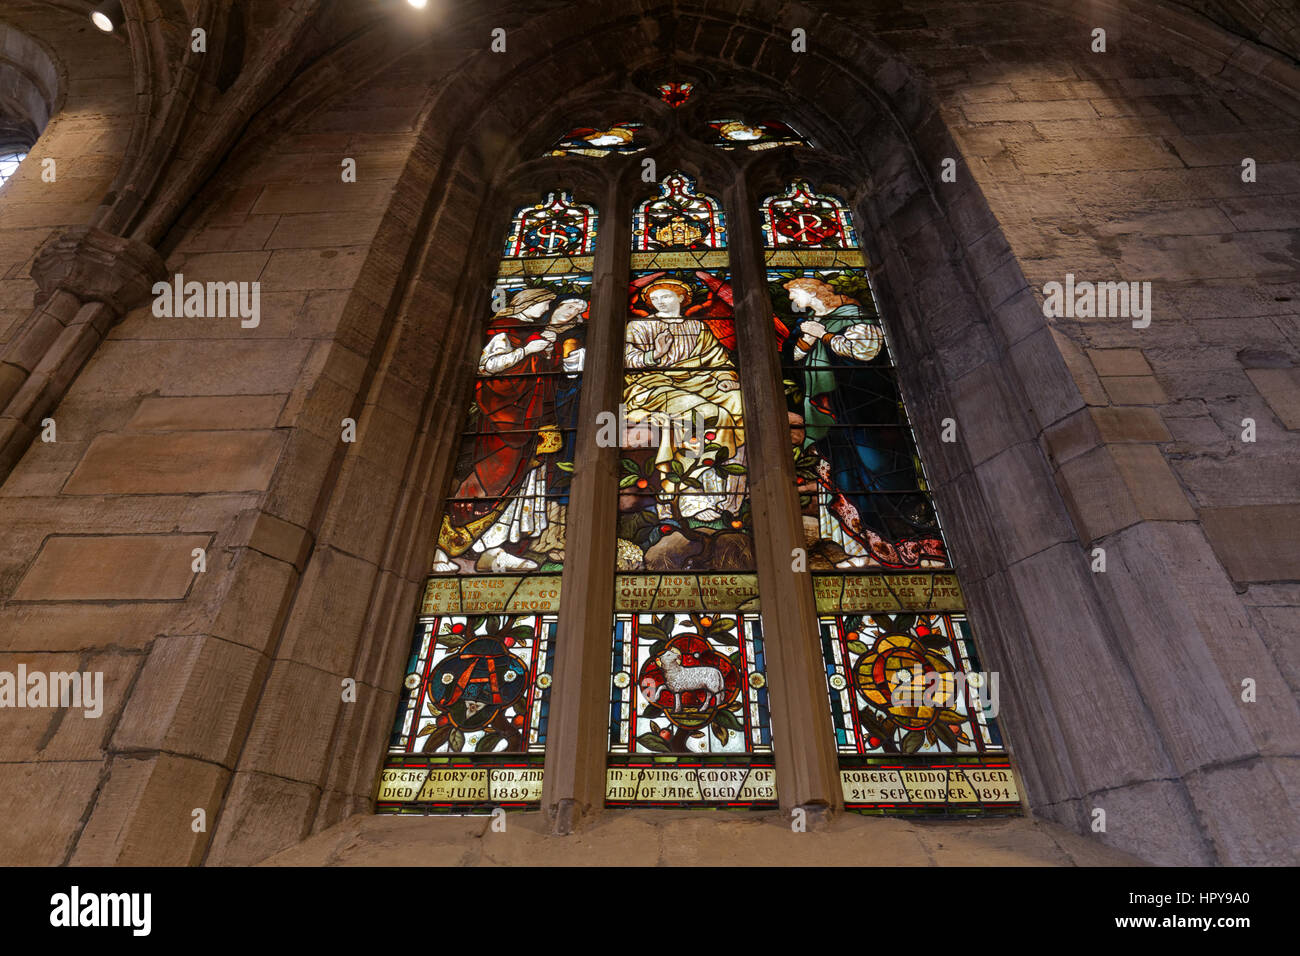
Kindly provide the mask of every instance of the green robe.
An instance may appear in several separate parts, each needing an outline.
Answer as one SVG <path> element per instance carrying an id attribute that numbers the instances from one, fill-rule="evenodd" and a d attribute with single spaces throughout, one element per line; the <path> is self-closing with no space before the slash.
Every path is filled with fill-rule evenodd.
<path id="1" fill-rule="evenodd" d="M 833 416 L 814 406 L 813 402 L 816 397 L 834 392 L 837 386 L 837 370 L 832 366 L 843 366 L 847 360 L 833 352 L 829 345 L 819 339 L 812 346 L 801 362 L 807 367 L 804 373 L 804 391 L 805 447 L 812 442 L 825 436 L 830 425 L 837 421 Z M 826 327 L 827 333 L 844 334 L 853 326 L 862 322 L 861 308 L 855 304 L 845 304 L 815 319 Z"/>

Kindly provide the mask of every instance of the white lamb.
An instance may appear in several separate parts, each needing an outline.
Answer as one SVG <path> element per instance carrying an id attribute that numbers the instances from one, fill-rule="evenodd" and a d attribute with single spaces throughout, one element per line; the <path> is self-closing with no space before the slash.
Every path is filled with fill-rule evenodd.
<path id="1" fill-rule="evenodd" d="M 682 692 L 693 690 L 707 690 L 706 706 L 721 704 L 725 683 L 722 672 L 717 668 L 705 665 L 686 667 L 681 664 L 681 650 L 670 647 L 658 656 L 657 660 L 664 674 L 665 683 L 658 688 L 657 694 L 665 686 L 674 694 L 674 714 L 682 710 Z"/>

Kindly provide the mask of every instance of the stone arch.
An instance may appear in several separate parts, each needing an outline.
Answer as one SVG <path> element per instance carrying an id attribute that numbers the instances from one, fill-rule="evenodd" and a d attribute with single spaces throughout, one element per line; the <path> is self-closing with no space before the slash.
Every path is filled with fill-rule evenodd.
<path id="1" fill-rule="evenodd" d="M 43 44 L 31 36 L 0 21 L 0 152 L 26 151 L 33 146 L 53 115 L 57 113 L 66 94 L 66 73 Z"/>
<path id="2" fill-rule="evenodd" d="M 741 73 L 743 63 L 796 100 L 828 99 L 850 108 L 830 131 L 835 142 L 859 144 L 851 159 L 862 181 L 852 206 L 879 273 L 885 319 L 914 378 L 904 386 L 950 531 L 986 653 L 1018 691 L 1008 693 L 1007 720 L 1033 809 L 1084 830 L 1088 798 L 1105 791 L 1153 821 L 1169 811 L 1191 820 L 1194 804 L 1164 743 L 1166 720 L 1150 712 L 1124 646 L 1131 636 L 1108 615 L 1038 439 L 1044 429 L 1083 407 L 1081 398 L 1041 312 L 984 199 L 968 176 L 956 190 L 937 188 L 938 159 L 960 156 L 923 81 L 898 58 L 820 13 L 805 14 L 834 38 L 835 59 L 819 55 L 787 72 L 774 67 L 774 45 L 787 42 L 773 4 L 759 4 L 740 21 L 688 11 L 679 16 L 675 35 L 719 76 Z M 604 26 L 572 40 L 563 59 L 546 50 L 489 87 L 474 70 L 439 92 L 417 150 L 422 169 L 409 169 L 392 207 L 422 207 L 418 244 L 384 309 L 349 304 L 342 334 L 356 335 L 363 371 L 345 376 L 374 422 L 389 414 L 392 401 L 412 400 L 420 419 L 404 430 L 397 490 L 379 501 L 367 486 L 365 453 L 348 449 L 327 496 L 304 519 L 315 549 L 292 601 L 305 608 L 350 572 L 329 550 L 376 553 L 362 624 L 330 638 L 368 689 L 364 708 L 335 716 L 325 756 L 314 762 L 318 794 L 281 832 L 304 835 L 365 807 L 393 706 L 416 590 L 432 547 L 432 523 L 447 470 L 438 459 L 457 426 L 428 417 L 465 394 L 474 304 L 488 285 L 503 208 L 469 172 L 482 168 L 495 180 L 518 158 L 510 144 L 540 115 L 555 116 L 628 72 L 625 53 L 635 70 L 661 55 L 639 24 L 611 13 Z M 1200 834 L 1156 828 L 1146 836 L 1126 836 L 1126 846 L 1156 859 L 1202 861 L 1208 852 Z M 214 841 L 213 860 L 236 859 L 246 850 L 239 825 L 257 813 L 237 781 Z M 958 448 L 938 441 L 938 422 L 952 412 L 970 412 L 972 439 Z M 289 649 L 325 616 L 289 609 L 279 647 Z M 283 705 L 269 700 L 254 716 L 253 739 L 263 743 L 276 732 Z M 253 746 L 236 777 L 275 773 Z M 1037 633 L 1034 612 L 1044 600 L 1053 609 L 1055 634 Z M 1088 693 L 1104 699 L 1114 724 L 1098 732 Z M 304 459 L 289 455 L 277 480 L 287 486 Z M 349 517 L 369 511 L 380 528 L 360 532 Z M 322 391 L 309 399 L 331 412 L 338 399 Z M 575 89 L 573 100 L 553 102 L 548 89 Z M 565 35 L 564 21 L 555 18 L 545 33 Z M 1009 515 L 1018 494 L 1032 506 Z"/>

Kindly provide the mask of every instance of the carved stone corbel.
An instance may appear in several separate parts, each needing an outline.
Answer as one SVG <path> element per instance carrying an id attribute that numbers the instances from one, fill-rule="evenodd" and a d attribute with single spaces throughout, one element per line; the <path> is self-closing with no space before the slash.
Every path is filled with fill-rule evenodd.
<path id="1" fill-rule="evenodd" d="M 130 309 L 145 300 L 155 282 L 163 278 L 167 269 L 157 251 L 143 242 L 113 235 L 94 226 L 75 227 L 48 242 L 38 253 L 31 270 L 38 287 L 33 310 L 0 356 L 0 481 L 8 474 L 33 440 L 39 421 L 56 407 L 77 373 L 91 356 L 108 330 Z"/>
<path id="2" fill-rule="evenodd" d="M 116 319 L 145 299 L 154 284 L 166 275 L 166 266 L 155 249 L 140 241 L 113 235 L 93 226 L 81 226 L 72 228 L 46 243 L 36 256 L 30 273 L 38 285 L 35 306 L 42 307 L 57 290 L 71 292 L 82 303 L 101 302 L 113 310 Z"/>

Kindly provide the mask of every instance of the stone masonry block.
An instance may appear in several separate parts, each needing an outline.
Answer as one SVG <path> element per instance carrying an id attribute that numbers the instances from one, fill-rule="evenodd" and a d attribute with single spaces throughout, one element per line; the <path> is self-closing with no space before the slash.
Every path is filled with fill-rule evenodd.
<path id="1" fill-rule="evenodd" d="M 118 865 L 190 866 L 199 863 L 217 814 L 229 772 L 211 763 L 165 754 L 145 758 L 116 756 L 108 768 L 108 776 L 94 802 L 94 808 L 77 843 L 71 862 L 75 865 L 109 866 Z M 195 833 L 192 827 L 194 809 L 205 810 L 208 831 Z"/>
<path id="2" fill-rule="evenodd" d="M 64 488 L 64 493 L 78 495 L 113 494 L 180 494 L 214 492 L 259 491 L 267 489 L 285 437 L 273 430 L 214 432 L 183 432 L 151 434 L 114 434 L 97 436 Z"/>
<path id="3" fill-rule="evenodd" d="M 1300 369 L 1292 368 L 1250 368 L 1246 373 L 1282 423 L 1288 429 L 1300 429 Z"/>
<path id="4" fill-rule="evenodd" d="M 1112 442 L 1164 442 L 1173 440 L 1171 434 L 1157 411 L 1153 408 L 1122 406 L 1103 406 L 1088 409 L 1089 415 L 1095 423 L 1099 434 L 1103 441 Z"/>
<path id="5" fill-rule="evenodd" d="M 1278 504 L 1237 507 L 1207 508 L 1201 510 L 1200 516 L 1206 535 L 1231 576 L 1238 582 L 1290 580 L 1300 577 L 1300 504 Z"/>
<path id="6" fill-rule="evenodd" d="M 1193 520 L 1196 516 L 1182 488 L 1159 449 L 1152 445 L 1114 445 L 1110 450 L 1141 518 L 1155 520 Z"/>
<path id="7" fill-rule="evenodd" d="M 127 600 L 144 601 L 177 600 L 185 596 L 194 577 L 192 549 L 207 547 L 212 539 L 207 535 L 122 535 L 104 536 L 58 535 L 49 537 L 12 597 L 16 601 L 88 601 Z"/>
<path id="8" fill-rule="evenodd" d="M 153 431 L 247 430 L 273 428 L 286 396 L 282 394 L 241 396 L 145 397 L 128 424 L 130 430 Z"/>
<path id="9" fill-rule="evenodd" d="M 1169 399 L 1159 382 L 1153 375 L 1135 376 L 1102 377 L 1101 382 L 1112 402 L 1121 405 L 1154 405 L 1167 403 Z"/>
<path id="10" fill-rule="evenodd" d="M 1114 349 L 1089 349 L 1088 354 L 1099 376 L 1130 376 L 1151 374 L 1151 368 L 1140 349 L 1130 348 L 1116 348 Z"/>
<path id="11" fill-rule="evenodd" d="M 1071 459 L 1060 465 L 1055 479 L 1082 540 L 1088 545 L 1115 531 L 1139 520 L 1138 512 L 1122 476 L 1108 448 L 1101 446 Z"/>
<path id="12" fill-rule="evenodd" d="M 102 769 L 100 763 L 81 761 L 7 764 L 0 778 L 0 818 L 9 821 L 24 821 L 22 826 L 8 825 L 0 828 L 0 866 L 56 866 L 64 863 L 83 814 L 99 785 Z"/>
<path id="13" fill-rule="evenodd" d="M 159 637 L 152 646 L 129 702 L 115 730 L 112 743 L 118 751 L 166 751 L 231 767 L 251 721 L 252 691 L 259 686 L 267 666 L 266 658 L 249 648 L 208 636 Z M 220 688 L 220 693 L 208 692 L 213 688 Z"/>

